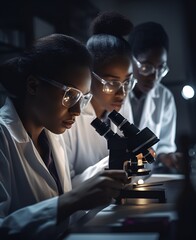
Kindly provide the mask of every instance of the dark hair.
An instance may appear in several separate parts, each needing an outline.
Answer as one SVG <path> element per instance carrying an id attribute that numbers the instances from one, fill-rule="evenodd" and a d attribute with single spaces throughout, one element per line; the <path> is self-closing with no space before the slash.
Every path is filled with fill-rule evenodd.
<path id="1" fill-rule="evenodd" d="M 88 51 L 84 45 L 77 40 L 69 36 L 61 34 L 54 34 L 41 38 L 34 42 L 34 43 L 30 49 L 26 51 L 19 57 L 10 60 L 1 65 L 0 70 L 0 81 L 10 94 L 20 97 L 25 94 L 26 86 L 26 80 L 28 76 L 32 75 L 36 76 L 36 75 L 49 78 L 53 78 L 56 76 L 58 76 L 64 72 L 78 66 L 87 66 L 91 67 L 91 57 Z"/>
<path id="2" fill-rule="evenodd" d="M 131 56 L 131 49 L 128 42 L 122 37 L 127 35 L 132 31 L 133 25 L 129 19 L 122 15 L 116 12 L 112 11 L 108 11 L 100 14 L 95 18 L 90 27 L 90 29 L 93 35 L 89 39 L 87 42 L 87 48 L 90 52 L 92 56 L 93 60 L 94 66 L 101 64 L 103 64 L 108 61 L 115 56 L 124 55 Z"/>
<path id="3" fill-rule="evenodd" d="M 145 52 L 150 49 L 152 49 L 158 47 L 162 47 L 169 51 L 169 41 L 168 36 L 165 30 L 161 24 L 154 22 L 145 22 L 134 27 L 133 31 L 130 33 L 129 40 L 132 49 L 132 53 L 136 56 L 141 53 Z"/>

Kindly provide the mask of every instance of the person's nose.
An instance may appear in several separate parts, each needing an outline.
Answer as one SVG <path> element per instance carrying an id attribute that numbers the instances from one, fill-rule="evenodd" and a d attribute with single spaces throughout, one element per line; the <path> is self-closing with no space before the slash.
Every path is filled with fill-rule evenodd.
<path id="1" fill-rule="evenodd" d="M 116 95 L 121 96 L 124 98 L 126 96 L 127 92 L 125 89 L 124 85 L 120 85 L 122 86 L 117 90 Z"/>
<path id="2" fill-rule="evenodd" d="M 72 115 L 76 116 L 79 116 L 81 112 L 80 103 L 80 101 L 79 101 L 71 107 L 70 106 L 69 111 Z"/>

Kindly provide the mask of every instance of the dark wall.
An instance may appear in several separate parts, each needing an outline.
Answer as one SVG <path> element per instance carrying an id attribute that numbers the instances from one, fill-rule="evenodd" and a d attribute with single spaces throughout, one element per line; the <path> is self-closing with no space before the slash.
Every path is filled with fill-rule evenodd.
<path id="1" fill-rule="evenodd" d="M 88 0 L 83 1 L 81 0 L 48 0 L 9 0 L 1 1 L 0 2 L 0 62 L 14 55 L 16 55 L 31 44 L 33 40 L 39 37 L 56 32 L 71 35 L 85 42 L 87 38 L 87 33 L 90 23 L 99 10 Z"/>
<path id="2" fill-rule="evenodd" d="M 195 55 L 195 44 L 196 40 L 194 36 L 195 24 L 196 20 L 195 13 L 195 3 L 191 0 L 158 0 L 106 0 L 55 0 L 6 0 L 4 1 L 0 0 L 0 62 L 6 59 L 18 54 L 36 38 L 52 33 L 57 32 L 71 35 L 84 42 L 88 39 L 88 28 L 92 19 L 96 16 L 98 12 L 108 10 L 116 10 L 127 16 L 135 24 L 147 21 L 155 21 L 161 23 L 168 33 L 170 40 L 170 49 L 168 61 L 170 72 L 162 81 L 173 93 L 176 101 L 178 117 L 177 120 L 177 135 L 176 142 L 185 133 L 196 136 L 194 126 L 196 121 L 195 112 L 195 98 L 188 101 L 184 100 L 181 96 L 181 92 L 183 85 L 190 83 L 194 86 L 196 77 L 195 74 L 196 64 L 194 59 Z"/>
<path id="3" fill-rule="evenodd" d="M 187 54 L 188 52 L 187 62 L 186 67 L 187 65 L 187 70 L 189 78 L 189 82 L 194 86 L 195 92 L 196 90 L 196 62 L 195 58 L 196 54 L 196 36 L 195 32 L 196 28 L 196 2 L 192 0 L 184 0 L 184 8 L 186 24 L 187 44 Z M 192 134 L 190 135 L 194 142 L 196 142 L 196 127 L 195 129 L 196 121 L 196 98 L 192 98 L 194 99 L 191 99 L 189 105 L 189 109 L 191 124 L 191 132 Z"/>

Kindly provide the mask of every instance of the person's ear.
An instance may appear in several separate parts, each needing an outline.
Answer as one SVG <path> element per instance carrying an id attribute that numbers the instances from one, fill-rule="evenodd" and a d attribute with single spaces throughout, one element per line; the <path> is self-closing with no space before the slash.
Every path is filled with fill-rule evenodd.
<path id="1" fill-rule="evenodd" d="M 31 95 L 35 95 L 38 87 L 40 83 L 40 81 L 35 77 L 31 75 L 27 77 L 27 92 Z"/>

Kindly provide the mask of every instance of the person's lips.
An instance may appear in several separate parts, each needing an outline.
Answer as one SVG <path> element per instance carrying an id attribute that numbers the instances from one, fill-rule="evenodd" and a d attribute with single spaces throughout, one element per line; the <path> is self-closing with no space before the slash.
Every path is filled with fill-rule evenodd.
<path id="1" fill-rule="evenodd" d="M 121 108 L 121 107 L 123 103 L 123 101 L 119 102 L 113 102 L 111 105 L 112 107 L 117 108 Z"/>
<path id="2" fill-rule="evenodd" d="M 76 120 L 65 120 L 67 121 L 63 121 L 63 125 L 66 129 L 70 129 L 75 121 Z"/>
<path id="3" fill-rule="evenodd" d="M 142 86 L 146 89 L 152 89 L 154 86 L 154 82 L 149 83 Z"/>

